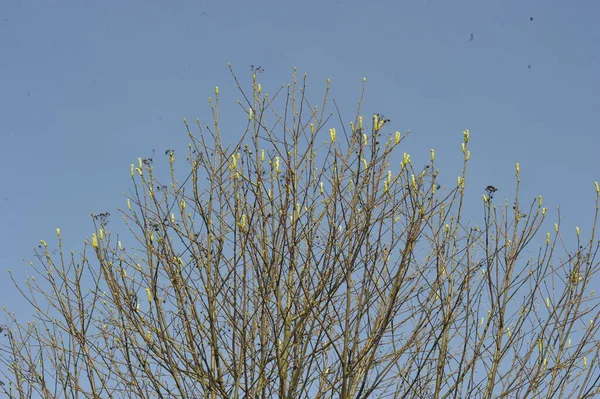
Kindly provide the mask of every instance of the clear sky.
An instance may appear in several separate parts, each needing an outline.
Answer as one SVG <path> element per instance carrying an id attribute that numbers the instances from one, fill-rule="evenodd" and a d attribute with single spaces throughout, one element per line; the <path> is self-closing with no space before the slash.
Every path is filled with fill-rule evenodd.
<path id="1" fill-rule="evenodd" d="M 600 179 L 599 167 L 600 85 L 600 2 L 589 0 L 451 0 L 374 0 L 234 1 L 220 0 L 5 1 L 0 11 L 0 304 L 19 312 L 22 301 L 16 299 L 6 269 L 22 270 L 23 260 L 30 261 L 41 238 L 56 247 L 55 228 L 61 228 L 65 250 L 81 250 L 92 232 L 90 213 L 110 212 L 118 219 L 115 207 L 125 207 L 124 193 L 130 188 L 129 165 L 141 157 L 157 157 L 169 148 L 185 149 L 188 140 L 181 119 L 211 121 L 207 100 L 219 85 L 224 120 L 245 120 L 235 103 L 240 96 L 226 66 L 229 62 L 249 89 L 250 63 L 265 69 L 260 76 L 265 91 L 272 91 L 289 81 L 294 66 L 309 77 L 309 95 L 315 102 L 321 98 L 326 78 L 332 77 L 332 96 L 338 100 L 347 123 L 353 118 L 363 78 L 368 77 L 364 116 L 377 112 L 390 118 L 393 129 L 413 132 L 405 147 L 417 164 L 428 162 L 430 147 L 436 149 L 436 159 L 451 186 L 460 171 L 462 131 L 470 128 L 472 158 L 468 184 L 474 222 L 482 219 L 481 196 L 489 183 L 499 188 L 496 199 L 512 198 L 514 191 L 514 163 L 520 161 L 524 202 L 542 194 L 552 220 L 557 204 L 562 207 L 564 233 L 573 235 L 577 224 L 584 235 L 590 232 L 595 195 L 593 182 Z M 234 129 L 223 131 L 224 140 L 233 142 L 241 132 Z M 178 165 L 181 174 L 187 171 L 183 161 Z"/>

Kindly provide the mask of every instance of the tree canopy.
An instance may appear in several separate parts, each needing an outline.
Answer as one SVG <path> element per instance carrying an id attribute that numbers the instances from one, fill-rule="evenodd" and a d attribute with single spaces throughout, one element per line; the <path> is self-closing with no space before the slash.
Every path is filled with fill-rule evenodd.
<path id="1" fill-rule="evenodd" d="M 8 397 L 173 398 L 347 398 L 392 397 L 404 398 L 591 397 L 600 393 L 598 302 L 591 285 L 598 272 L 596 225 L 600 190 L 597 182 L 593 229 L 587 238 L 577 230 L 574 248 L 563 242 L 559 222 L 550 234 L 539 230 L 548 215 L 540 197 L 520 200 L 520 164 L 516 168 L 514 198 L 500 201 L 494 186 L 483 189 L 481 224 L 466 219 L 465 204 L 471 135 L 467 129 L 462 134 L 462 172 L 458 178 L 442 178 L 432 149 L 427 166 L 415 166 L 404 146 L 408 134 L 392 130 L 392 122 L 382 115 L 362 115 L 363 90 L 351 123 L 345 122 L 337 103 L 329 98 L 329 80 L 323 97 L 317 104 L 308 99 L 306 78 L 293 75 L 291 83 L 267 96 L 254 69 L 249 90 L 231 73 L 240 91 L 245 129 L 234 144 L 223 144 L 218 87 L 210 100 L 211 124 L 184 122 L 190 141 L 188 154 L 165 151 L 170 179 L 161 182 L 153 158 L 141 159 L 131 166 L 132 188 L 120 213 L 130 232 L 117 236 L 110 230 L 109 213 L 93 215 L 95 231 L 80 253 L 64 251 L 59 231 L 57 253 L 43 240 L 25 285 L 14 281 L 34 312 L 27 324 L 8 311 L 0 355 L 3 366 L 2 388 Z M 536 256 L 525 257 L 524 250 L 534 247 Z M 182 175 L 175 169 L 186 158 Z"/>

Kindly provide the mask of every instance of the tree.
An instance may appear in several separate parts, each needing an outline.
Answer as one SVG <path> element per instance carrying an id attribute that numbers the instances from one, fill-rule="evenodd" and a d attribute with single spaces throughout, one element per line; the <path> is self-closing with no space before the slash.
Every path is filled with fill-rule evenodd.
<path id="1" fill-rule="evenodd" d="M 175 173 L 175 151 L 165 151 L 170 165 L 170 183 L 160 183 L 151 158 L 131 166 L 132 189 L 122 214 L 138 247 L 131 247 L 108 232 L 108 214 L 94 215 L 95 232 L 80 254 L 65 254 L 58 234 L 58 253 L 54 256 L 43 241 L 26 287 L 15 283 L 34 309 L 34 321 L 21 325 L 10 312 L 0 358 L 5 366 L 3 388 L 8 397 L 175 398 L 335 398 L 400 397 L 412 398 L 591 397 L 599 393 L 598 301 L 590 289 L 593 276 L 598 273 L 596 226 L 600 190 L 596 182 L 596 208 L 591 236 L 585 240 L 578 231 L 575 250 L 563 243 L 559 223 L 554 234 L 538 233 L 547 214 L 540 197 L 523 206 L 519 198 L 519 164 L 516 168 L 516 192 L 513 205 L 495 203 L 496 188 L 489 186 L 484 196 L 481 228 L 465 219 L 464 205 L 470 134 L 463 132 L 463 169 L 456 185 L 443 186 L 432 149 L 428 166 L 416 168 L 408 154 L 398 155 L 407 135 L 387 130 L 391 122 L 379 114 L 365 120 L 361 115 L 362 93 L 355 120 L 346 127 L 334 100 L 334 113 L 327 111 L 329 82 L 320 107 L 307 100 L 306 77 L 281 88 L 273 97 L 264 94 L 254 69 L 251 94 L 244 92 L 236 76 L 231 73 L 242 94 L 247 128 L 236 144 L 225 147 L 221 138 L 218 88 L 210 101 L 214 124 L 204 127 L 196 120 L 198 133 L 184 120 L 191 142 L 187 159 L 190 169 L 181 183 Z M 537 257 L 524 259 L 524 249 L 541 242 Z"/>

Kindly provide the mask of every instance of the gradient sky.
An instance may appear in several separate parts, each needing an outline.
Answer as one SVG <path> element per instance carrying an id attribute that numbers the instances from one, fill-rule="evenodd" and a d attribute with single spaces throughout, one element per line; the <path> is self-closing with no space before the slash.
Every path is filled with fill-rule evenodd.
<path id="1" fill-rule="evenodd" d="M 394 130 L 413 131 L 405 146 L 417 165 L 428 162 L 430 148 L 436 149 L 436 161 L 452 186 L 460 170 L 462 130 L 471 129 L 471 168 L 467 184 L 474 224 L 484 216 L 480 198 L 489 183 L 499 188 L 496 199 L 514 198 L 514 162 L 520 162 L 522 173 L 522 200 L 527 203 L 541 193 L 553 224 L 556 206 L 561 205 L 564 235 L 575 236 L 575 226 L 581 226 L 582 236 L 589 235 L 594 208 L 594 181 L 599 180 L 600 88 L 600 2 L 589 0 L 496 0 L 428 0 L 356 1 L 352 0 L 254 1 L 199 0 L 53 1 L 5 1 L 0 12 L 0 304 L 19 312 L 25 302 L 18 298 L 5 270 L 12 269 L 22 279 L 23 261 L 34 261 L 33 250 L 42 238 L 56 248 L 55 228 L 61 228 L 65 249 L 79 251 L 93 231 L 90 213 L 110 212 L 118 219 L 115 207 L 125 207 L 124 193 L 131 187 L 128 167 L 140 157 L 157 157 L 169 148 L 185 150 L 188 141 L 182 118 L 210 122 L 211 113 L 206 100 L 219 85 L 223 120 L 246 121 L 235 102 L 240 96 L 227 67 L 228 62 L 250 90 L 250 64 L 262 66 L 263 91 L 272 92 L 289 80 L 294 67 L 308 74 L 309 96 L 315 102 L 321 99 L 326 79 L 332 77 L 332 95 L 340 104 L 344 120 L 352 121 L 364 76 L 368 78 L 364 116 L 383 112 Z M 224 129 L 224 142 L 237 140 L 241 131 Z M 180 175 L 187 171 L 184 161 L 179 164 Z M 155 168 L 168 168 L 164 159 Z"/>

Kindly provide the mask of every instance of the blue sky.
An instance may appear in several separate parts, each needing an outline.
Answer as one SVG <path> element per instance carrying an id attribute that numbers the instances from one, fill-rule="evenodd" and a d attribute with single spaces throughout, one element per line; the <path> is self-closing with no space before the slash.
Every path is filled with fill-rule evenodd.
<path id="1" fill-rule="evenodd" d="M 245 121 L 235 102 L 240 96 L 226 66 L 229 62 L 249 89 L 250 64 L 263 66 L 263 90 L 272 92 L 290 79 L 293 67 L 309 76 L 309 97 L 320 100 L 327 77 L 332 77 L 332 91 L 348 123 L 353 117 L 363 78 L 367 76 L 367 95 L 363 114 L 382 113 L 391 119 L 393 129 L 413 132 L 405 147 L 417 164 L 428 162 L 430 147 L 436 149 L 436 160 L 453 185 L 460 170 L 462 131 L 470 128 L 472 158 L 468 184 L 474 222 L 483 217 L 481 195 L 488 183 L 499 188 L 496 199 L 512 198 L 514 191 L 514 163 L 521 162 L 523 201 L 528 202 L 541 193 L 553 219 L 555 206 L 561 205 L 565 234 L 574 234 L 577 224 L 584 235 L 590 232 L 595 195 L 593 182 L 599 180 L 600 54 L 599 2 L 589 0 L 501 1 L 460 0 L 352 1 L 345 0 L 265 1 L 170 0 L 86 1 L 4 1 L 0 16 L 0 303 L 18 312 L 23 301 L 17 300 L 6 269 L 22 270 L 23 260 L 33 261 L 33 249 L 42 238 L 55 248 L 55 228 L 61 228 L 65 249 L 79 251 L 92 232 L 90 213 L 111 212 L 117 220 L 116 207 L 125 207 L 124 193 L 130 188 L 129 164 L 169 148 L 185 149 L 187 138 L 182 118 L 211 121 L 207 99 L 219 85 L 223 120 L 231 120 L 232 129 L 223 133 L 225 141 L 238 139 L 235 120 Z"/>

